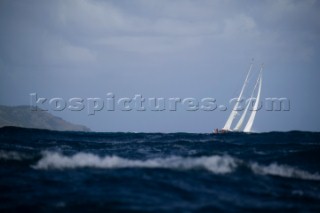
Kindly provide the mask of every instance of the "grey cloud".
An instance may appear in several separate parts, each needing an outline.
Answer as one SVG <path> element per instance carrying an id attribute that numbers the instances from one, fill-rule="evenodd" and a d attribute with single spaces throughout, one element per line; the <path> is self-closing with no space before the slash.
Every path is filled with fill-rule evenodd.
<path id="1" fill-rule="evenodd" d="M 97 96 L 109 92 L 131 95 L 136 92 L 146 95 L 159 95 L 171 97 L 177 95 L 193 95 L 199 97 L 212 96 L 223 101 L 234 95 L 239 87 L 248 64 L 253 56 L 258 63 L 266 62 L 266 80 L 263 90 L 266 95 L 296 96 L 298 110 L 289 115 L 292 129 L 299 117 L 311 117 L 306 111 L 316 110 L 317 101 L 313 100 L 311 104 L 303 104 L 306 100 L 305 94 L 317 97 L 318 83 L 320 24 L 319 1 L 297 1 L 293 0 L 259 1 L 204 0 L 200 1 L 183 0 L 171 1 L 142 0 L 106 1 L 97 0 L 89 1 L 36 1 L 11 1 L 1 0 L 0 5 L 0 102 L 4 104 L 28 103 L 28 92 L 40 92 L 44 95 L 66 95 Z M 173 115 L 151 115 L 147 113 L 140 118 L 149 120 L 154 116 L 160 121 L 154 129 L 169 131 L 165 123 L 169 121 L 173 122 L 170 127 L 176 130 L 190 129 L 188 121 L 204 119 L 206 121 L 198 127 L 197 131 L 206 130 L 215 121 L 217 125 L 224 122 L 226 115 L 217 113 L 213 115 L 202 115 L 178 114 L 175 121 L 170 120 Z M 121 129 L 122 124 L 127 117 L 136 119 L 138 115 L 110 115 L 115 125 L 108 124 L 109 130 L 134 130 L 133 124 L 129 122 Z M 85 117 L 80 119 L 93 125 L 93 129 L 103 130 L 105 118 L 101 117 L 91 120 Z M 263 131 L 278 125 L 283 129 L 288 128 L 284 118 L 282 123 L 262 122 L 257 124 Z M 311 124 L 305 121 L 299 127 L 306 126 L 310 129 L 316 129 L 319 123 L 315 121 Z M 138 131 L 152 130 L 147 124 Z M 77 115 L 65 114 L 71 119 L 78 119 Z M 267 120 L 269 115 L 261 114 Z"/>

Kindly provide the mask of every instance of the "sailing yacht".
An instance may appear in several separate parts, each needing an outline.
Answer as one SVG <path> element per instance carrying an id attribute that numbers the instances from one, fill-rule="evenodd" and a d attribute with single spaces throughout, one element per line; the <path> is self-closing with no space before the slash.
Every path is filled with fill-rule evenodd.
<path id="1" fill-rule="evenodd" d="M 227 120 L 223 128 L 219 132 L 216 128 L 215 133 L 236 132 L 251 132 L 255 117 L 258 110 L 261 93 L 262 81 L 262 77 L 263 65 L 261 65 L 260 71 L 257 80 L 253 89 L 251 95 L 250 99 L 247 102 L 245 106 L 245 110 L 241 113 L 238 109 L 239 108 L 239 104 L 243 98 L 243 94 L 246 88 L 252 71 L 253 63 L 251 63 L 250 67 L 248 72 L 236 103 Z M 250 107 L 252 101 L 254 101 L 254 105 L 251 113 L 248 118 L 248 111 Z M 256 98 L 253 98 L 256 88 L 258 88 L 258 92 L 257 93 Z M 233 126 L 233 125 L 237 119 L 235 119 L 239 116 L 241 116 L 239 120 L 236 123 L 234 127 Z"/>

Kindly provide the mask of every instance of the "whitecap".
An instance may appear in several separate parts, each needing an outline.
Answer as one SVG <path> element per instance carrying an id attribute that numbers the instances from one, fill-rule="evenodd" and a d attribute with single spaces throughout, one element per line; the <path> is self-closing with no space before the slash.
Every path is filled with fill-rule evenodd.
<path id="1" fill-rule="evenodd" d="M 67 156 L 57 152 L 44 152 L 42 157 L 36 164 L 32 166 L 35 169 L 64 169 L 85 168 L 85 167 L 110 169 L 125 168 L 152 168 L 175 169 L 185 170 L 196 169 L 204 169 L 211 172 L 215 174 L 223 174 L 232 172 L 236 169 L 237 165 L 237 160 L 229 156 L 220 156 L 216 155 L 212 156 L 194 157 L 193 158 L 189 157 L 173 156 L 165 158 L 156 158 L 144 160 L 136 160 L 124 158 L 117 156 L 109 156 L 101 157 L 97 155 L 89 153 L 78 153 L 71 156 Z"/>
<path id="2" fill-rule="evenodd" d="M 313 174 L 290 166 L 284 165 L 280 165 L 276 163 L 273 163 L 267 166 L 260 165 L 257 163 L 252 163 L 251 162 L 250 167 L 254 173 L 262 175 L 271 175 L 289 178 L 298 178 L 308 180 L 320 180 L 320 175 L 317 173 Z"/>
<path id="3" fill-rule="evenodd" d="M 23 154 L 21 154 L 17 152 L 13 151 L 8 151 L 0 150 L 0 159 L 5 160 L 21 160 L 26 158 L 27 157 Z"/>

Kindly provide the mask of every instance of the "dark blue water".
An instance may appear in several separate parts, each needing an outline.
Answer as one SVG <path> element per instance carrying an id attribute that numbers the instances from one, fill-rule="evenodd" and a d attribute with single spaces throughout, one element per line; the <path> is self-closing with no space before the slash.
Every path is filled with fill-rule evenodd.
<path id="1" fill-rule="evenodd" d="M 151 134 L 141 133 L 105 133 L 59 132 L 6 127 L 0 129 L 0 211 L 43 212 L 205 212 L 231 212 L 268 211 L 320 212 L 320 133 L 298 132 L 247 134 L 235 133 L 215 135 L 209 134 L 193 134 L 181 133 L 167 134 L 155 133 Z"/>

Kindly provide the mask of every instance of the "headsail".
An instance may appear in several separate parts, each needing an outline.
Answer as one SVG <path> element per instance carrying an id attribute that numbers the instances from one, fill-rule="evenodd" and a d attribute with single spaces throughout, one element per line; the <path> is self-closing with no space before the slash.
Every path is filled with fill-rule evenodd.
<path id="1" fill-rule="evenodd" d="M 253 63 L 251 63 L 249 70 L 243 85 L 240 93 L 238 99 L 237 97 L 237 101 L 231 113 L 230 114 L 228 119 L 226 123 L 223 128 L 223 130 L 231 130 L 231 126 L 233 122 L 233 121 L 236 116 L 238 112 L 237 111 L 239 103 L 242 98 L 243 93 L 247 84 L 249 78 L 253 65 Z"/>

